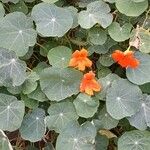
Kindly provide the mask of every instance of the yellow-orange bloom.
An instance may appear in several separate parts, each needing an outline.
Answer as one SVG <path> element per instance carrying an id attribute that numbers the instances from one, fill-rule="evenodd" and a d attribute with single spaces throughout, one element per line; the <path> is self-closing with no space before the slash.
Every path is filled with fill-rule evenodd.
<path id="1" fill-rule="evenodd" d="M 135 58 L 134 53 L 135 52 L 131 51 L 127 50 L 128 51 L 123 52 L 119 50 L 116 50 L 112 55 L 113 60 L 118 63 L 118 64 L 124 68 L 131 67 L 129 68 L 133 68 L 133 69 L 138 67 L 140 63 L 138 59 Z"/>
<path id="2" fill-rule="evenodd" d="M 87 59 L 88 55 L 88 51 L 86 49 L 82 48 L 79 52 L 79 50 L 76 50 L 72 55 L 72 57 L 69 63 L 69 66 L 72 67 L 78 68 L 78 70 L 83 71 L 84 71 L 86 67 L 91 67 L 92 66 L 92 62 L 88 57 Z"/>
<path id="3" fill-rule="evenodd" d="M 99 83 L 97 82 L 95 78 L 95 74 L 91 71 L 88 73 L 84 74 L 83 78 L 80 85 L 80 92 L 85 92 L 87 94 L 91 96 L 92 95 L 94 95 L 94 91 L 97 92 L 101 90 L 101 87 Z"/>

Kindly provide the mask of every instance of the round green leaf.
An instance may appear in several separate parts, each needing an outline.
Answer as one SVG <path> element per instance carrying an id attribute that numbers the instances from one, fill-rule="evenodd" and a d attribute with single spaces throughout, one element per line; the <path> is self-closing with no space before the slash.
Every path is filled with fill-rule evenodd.
<path id="1" fill-rule="evenodd" d="M 110 53 L 106 53 L 108 54 L 101 55 L 98 61 L 99 61 L 101 65 L 108 67 L 112 65 L 114 62 L 112 58 Z"/>
<path id="2" fill-rule="evenodd" d="M 140 110 L 135 114 L 129 118 L 128 119 L 131 125 L 135 127 L 140 130 L 146 130 L 148 126 L 149 128 L 150 126 L 150 116 L 149 118 L 150 114 L 150 96 L 146 95 L 144 95 L 142 101 L 141 99 L 141 103 Z"/>
<path id="3" fill-rule="evenodd" d="M 89 52 L 90 55 L 94 53 L 94 52 L 100 54 L 106 54 L 112 46 L 117 44 L 117 42 L 116 42 L 110 38 L 108 38 L 106 42 L 102 45 L 95 45 L 91 46 L 88 48 Z"/>
<path id="4" fill-rule="evenodd" d="M 23 94 L 29 94 L 34 91 L 37 87 L 37 85 L 38 85 L 36 81 L 39 80 L 39 76 L 35 71 L 34 73 L 33 71 L 29 73 L 25 81 L 22 86 L 22 90 Z"/>
<path id="5" fill-rule="evenodd" d="M 126 132 L 119 138 L 118 143 L 118 150 L 149 150 L 150 146 L 150 135 L 149 131 L 141 131 L 136 130 L 132 131 Z"/>
<path id="6" fill-rule="evenodd" d="M 96 132 L 96 130 L 93 124 L 89 122 L 83 123 L 81 127 L 78 123 L 75 123 L 68 125 L 64 131 L 58 136 L 56 144 L 56 149 L 59 150 L 80 150 L 78 149 L 85 150 L 93 150 L 94 148 L 93 140 L 95 140 Z"/>
<path id="7" fill-rule="evenodd" d="M 30 111 L 28 114 L 27 113 L 23 120 L 22 124 L 19 130 L 21 134 L 21 137 L 26 140 L 28 140 L 32 142 L 35 142 L 41 140 L 44 135 L 44 134 L 46 130 L 45 122 L 44 121 L 45 115 L 45 111 L 43 109 L 38 108 L 34 109 L 31 113 Z"/>
<path id="8" fill-rule="evenodd" d="M 26 95 L 21 94 L 21 98 L 24 102 L 26 107 L 30 108 L 31 109 L 37 108 L 39 106 L 39 102 L 35 100 L 30 98 Z"/>
<path id="9" fill-rule="evenodd" d="M 54 67 L 63 68 L 64 68 L 68 67 L 69 63 L 72 53 L 71 49 L 67 47 L 63 46 L 60 46 L 53 48 L 49 51 L 47 56 L 50 64 Z"/>
<path id="10" fill-rule="evenodd" d="M 99 101 L 98 100 L 91 97 L 85 94 L 79 94 L 76 99 L 75 99 L 73 103 L 74 103 L 77 113 L 80 117 L 89 118 L 93 116 L 97 111 L 99 105 Z"/>
<path id="11" fill-rule="evenodd" d="M 48 101 L 48 99 L 44 93 L 42 91 L 40 86 L 38 86 L 36 90 L 29 94 L 28 95 L 29 98 L 36 100 L 40 102 Z"/>
<path id="12" fill-rule="evenodd" d="M 24 101 L 18 101 L 16 97 L 4 94 L 1 93 L 0 96 L 0 129 L 8 131 L 14 131 L 20 127 L 23 119 L 25 106 L 23 102 Z"/>
<path id="13" fill-rule="evenodd" d="M 53 4 L 40 3 L 40 4 L 34 6 L 32 10 L 32 16 L 34 21 L 35 21 L 37 29 L 38 32 L 44 36 L 47 37 L 51 36 L 52 37 L 57 37 L 55 36 L 61 37 L 71 28 L 73 23 L 73 19 L 69 11 L 63 8 L 60 8 Z"/>
<path id="14" fill-rule="evenodd" d="M 102 88 L 101 92 L 97 93 L 96 96 L 97 98 L 101 100 L 105 100 L 106 99 L 106 95 L 108 90 L 111 86 L 113 81 L 118 80 L 116 79 L 120 79 L 118 78 L 120 77 L 115 74 L 110 74 L 112 73 L 109 74 L 105 77 L 99 79 L 98 81 L 102 87 Z"/>
<path id="15" fill-rule="evenodd" d="M 78 26 L 79 25 L 78 22 L 78 9 L 72 6 L 68 6 L 70 7 L 65 8 L 70 11 L 70 15 L 71 14 L 73 19 L 73 23 L 72 28 L 74 28 Z"/>
<path id="16" fill-rule="evenodd" d="M 142 85 L 142 84 L 150 82 L 150 56 L 148 54 L 140 53 L 142 52 L 137 52 L 136 51 L 135 56 L 140 62 L 139 66 L 136 68 L 135 69 L 129 68 L 126 69 L 126 75 L 129 80 L 134 83 L 138 85 Z"/>
<path id="17" fill-rule="evenodd" d="M 26 66 L 25 62 L 22 61 L 17 58 L 14 52 L 8 52 L 8 50 L 1 48 L 0 49 L 0 83 L 1 83 L 5 86 L 19 86 L 25 81 L 26 77 Z"/>
<path id="18" fill-rule="evenodd" d="M 134 115 L 138 110 L 139 112 L 140 106 L 140 100 L 142 93 L 138 86 L 135 85 L 131 83 L 125 79 L 121 79 L 114 81 L 109 89 L 108 89 L 106 97 L 106 105 L 108 113 L 114 118 L 118 120 L 128 116 Z"/>
<path id="19" fill-rule="evenodd" d="M 105 106 L 99 113 L 98 117 L 100 121 L 103 128 L 106 129 L 111 129 L 115 127 L 116 127 L 119 122 L 119 120 L 117 120 L 111 117 L 107 112 Z"/>
<path id="20" fill-rule="evenodd" d="M 112 22 L 113 18 L 112 13 L 111 15 L 109 5 L 102 1 L 95 1 L 87 5 L 87 10 L 82 11 L 79 13 L 78 22 L 81 26 L 83 28 L 88 29 L 92 27 L 97 23 L 98 23 L 104 28 L 108 27 Z"/>
<path id="21" fill-rule="evenodd" d="M 27 53 L 30 46 L 34 46 L 34 45 L 36 42 L 37 33 L 36 32 L 33 28 L 33 23 L 31 19 L 26 17 L 22 12 L 13 12 L 15 13 L 10 13 L 4 17 L 2 21 L 0 23 L 0 47 L 2 47 L 12 51 L 15 51 L 18 56 L 23 56 Z"/>
<path id="22" fill-rule="evenodd" d="M 147 8 L 148 6 L 148 1 L 146 0 L 141 2 L 137 2 L 139 3 L 132 1 L 134 0 L 116 0 L 116 6 L 119 11 L 120 12 L 128 16 L 138 16 L 142 14 Z"/>
<path id="23" fill-rule="evenodd" d="M 42 91 L 43 91 L 50 100 L 59 101 L 64 99 L 74 94 L 77 94 L 79 92 L 79 88 L 82 75 L 81 72 L 78 71 L 73 69 L 66 68 L 60 69 L 62 68 L 58 68 L 50 67 L 52 68 L 47 68 L 43 70 L 40 76 L 40 83 Z"/>
<path id="24" fill-rule="evenodd" d="M 88 36 L 88 40 L 95 45 L 102 45 L 106 42 L 107 38 L 107 35 L 105 31 L 100 28 L 96 27 L 95 28 L 91 28 L 89 31 Z"/>
<path id="25" fill-rule="evenodd" d="M 25 5 L 24 1 L 20 1 L 16 4 L 11 4 L 9 7 L 11 12 L 16 12 L 14 11 L 23 12 L 25 14 L 29 13 L 28 12 L 28 8 L 26 4 Z"/>
<path id="26" fill-rule="evenodd" d="M 130 33 L 132 28 L 132 24 L 128 23 L 126 23 L 121 27 L 120 28 L 120 24 L 116 22 L 114 22 L 109 26 L 108 31 L 108 32 L 111 38 L 118 42 L 124 41 L 130 38 Z"/>
<path id="27" fill-rule="evenodd" d="M 49 129 L 51 130 L 55 130 L 57 132 L 61 132 L 64 127 L 65 129 L 65 127 L 69 122 L 74 121 L 78 119 L 78 115 L 77 114 L 74 106 L 73 103 L 69 102 L 61 102 L 59 103 L 53 104 L 49 107 L 48 112 L 49 116 L 46 117 L 46 123 Z"/>

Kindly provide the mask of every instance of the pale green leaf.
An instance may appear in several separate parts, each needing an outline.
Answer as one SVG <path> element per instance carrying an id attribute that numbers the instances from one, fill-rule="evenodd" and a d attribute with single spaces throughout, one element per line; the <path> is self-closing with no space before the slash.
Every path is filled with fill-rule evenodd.
<path id="1" fill-rule="evenodd" d="M 73 23 L 73 19 L 69 11 L 64 8 L 57 7 L 57 6 L 53 4 L 41 3 L 39 4 L 34 6 L 32 10 L 32 14 L 33 20 L 34 20 L 36 24 L 37 30 L 40 34 L 46 37 L 57 37 L 55 36 L 61 37 L 71 28 Z"/>
<path id="2" fill-rule="evenodd" d="M 25 81 L 22 86 L 22 90 L 23 94 L 29 94 L 34 91 L 37 87 L 38 83 L 35 81 L 39 80 L 39 75 L 35 72 L 31 71 L 33 72 L 29 72 L 27 77 Z"/>
<path id="3" fill-rule="evenodd" d="M 149 150 L 150 146 L 150 132 L 148 131 L 144 131 L 134 130 L 132 131 L 126 132 L 119 138 L 118 143 L 118 150 Z"/>
<path id="4" fill-rule="evenodd" d="M 135 84 L 141 85 L 146 83 L 150 82 L 150 55 L 139 52 L 137 52 L 136 51 L 135 56 L 139 61 L 140 63 L 138 67 L 133 69 L 131 68 L 127 68 L 126 71 L 126 75 L 129 80 Z"/>
<path id="5" fill-rule="evenodd" d="M 45 112 L 44 110 L 40 108 L 38 108 L 34 109 L 31 113 L 30 111 L 28 114 L 27 113 L 23 120 L 22 124 L 19 130 L 22 138 L 26 140 L 28 140 L 32 142 L 35 142 L 41 140 L 44 135 L 44 134 L 46 130 L 46 128 L 44 120 L 45 116 Z"/>
<path id="6" fill-rule="evenodd" d="M 23 101 L 18 101 L 16 97 L 5 94 L 2 94 L 1 92 L 0 97 L 0 129 L 10 131 L 14 131 L 20 127 L 23 119 L 25 109 L 25 105 L 24 105 Z"/>
<path id="7" fill-rule="evenodd" d="M 36 42 L 37 33 L 36 32 L 33 28 L 33 20 L 32 22 L 31 18 L 27 18 L 22 12 L 13 12 L 15 13 L 10 13 L 5 16 L 0 23 L 0 46 L 7 49 L 11 51 L 15 51 L 18 56 L 23 56 L 27 53 L 30 46 L 34 46 L 34 45 Z"/>
<path id="8" fill-rule="evenodd" d="M 88 33 L 88 40 L 95 45 L 102 45 L 106 42 L 107 38 L 107 33 L 103 30 L 101 28 L 95 27 L 93 28 L 91 28 Z"/>
<path id="9" fill-rule="evenodd" d="M 82 73 L 76 70 L 67 68 L 60 68 L 50 67 L 52 68 L 47 68 L 43 70 L 40 76 L 40 83 L 42 91 L 43 91 L 50 100 L 56 101 L 60 101 L 64 99 L 73 95 L 73 94 L 77 94 L 79 92 L 79 88 L 82 75 Z"/>
<path id="10" fill-rule="evenodd" d="M 56 103 L 51 105 L 48 110 L 49 117 L 48 115 L 46 118 L 46 123 L 49 129 L 52 130 L 56 130 L 54 131 L 59 132 L 63 131 L 63 127 L 64 129 L 68 123 L 74 121 L 78 119 L 78 115 L 77 114 L 74 106 L 73 103 L 69 102 L 59 102 L 61 103 Z"/>
<path id="11" fill-rule="evenodd" d="M 0 83 L 1 83 L 5 86 L 19 86 L 25 81 L 26 77 L 26 65 L 24 61 L 19 60 L 14 52 L 8 52 L 8 50 L 6 49 L 0 48 Z"/>
<path id="12" fill-rule="evenodd" d="M 108 32 L 111 38 L 118 42 L 124 41 L 130 38 L 130 33 L 132 28 L 132 24 L 128 23 L 126 23 L 122 26 L 120 26 L 120 24 L 116 22 L 114 22 L 109 26 L 108 31 Z"/>
<path id="13" fill-rule="evenodd" d="M 116 6 L 119 11 L 120 12 L 128 16 L 134 16 L 132 17 L 141 15 L 147 8 L 148 6 L 148 2 L 149 1 L 145 0 L 141 2 L 137 2 L 139 3 L 132 1 L 134 0 L 116 0 Z"/>
<path id="14" fill-rule="evenodd" d="M 63 46 L 60 46 L 53 48 L 49 51 L 47 56 L 50 64 L 54 67 L 63 68 L 64 68 L 68 67 L 69 63 L 72 53 L 71 49 L 67 47 Z"/>
<path id="15" fill-rule="evenodd" d="M 87 10 L 84 10 L 79 13 L 78 22 L 81 26 L 83 28 L 88 29 L 92 27 L 97 23 L 98 23 L 104 28 L 108 27 L 112 22 L 113 18 L 112 13 L 111 15 L 109 5 L 102 1 L 95 1 L 87 5 Z"/>
<path id="16" fill-rule="evenodd" d="M 110 88 L 108 89 L 106 97 L 106 102 L 107 112 L 114 118 L 118 120 L 128 116 L 134 115 L 135 113 L 139 111 L 140 107 L 140 101 L 142 94 L 142 93 L 138 86 L 131 83 L 128 80 L 124 79 L 118 79 L 120 80 L 115 80 L 112 84 Z"/>
<path id="17" fill-rule="evenodd" d="M 93 150 L 94 148 L 93 140 L 95 139 L 96 134 L 96 130 L 94 126 L 94 125 L 89 122 L 86 122 L 80 126 L 78 123 L 74 123 L 67 126 L 65 130 L 59 135 L 56 144 L 56 149 L 59 150 L 80 150 L 78 149 L 85 150 Z"/>
<path id="18" fill-rule="evenodd" d="M 116 127 L 119 122 L 119 120 L 117 120 L 111 117 L 107 111 L 105 107 L 99 112 L 98 117 L 99 121 L 100 119 L 101 124 L 104 129 L 111 129 Z"/>
<path id="19" fill-rule="evenodd" d="M 44 93 L 42 91 L 40 86 L 38 86 L 36 90 L 29 94 L 28 95 L 29 98 L 36 100 L 40 102 L 48 101 L 48 99 Z"/>
<path id="20" fill-rule="evenodd" d="M 128 119 L 131 125 L 135 127 L 140 130 L 146 130 L 148 126 L 149 128 L 150 126 L 150 96 L 146 95 L 143 95 L 143 98 L 141 99 L 140 110 L 135 114 L 129 118 Z"/>
<path id="21" fill-rule="evenodd" d="M 96 95 L 97 98 L 101 100 L 105 100 L 106 99 L 106 95 L 108 90 L 111 86 L 113 82 L 114 81 L 120 79 L 118 78 L 120 77 L 115 74 L 110 74 L 112 73 L 109 74 L 105 77 L 100 78 L 98 81 L 100 84 L 102 88 L 100 92 L 97 94 Z"/>
<path id="22" fill-rule="evenodd" d="M 76 99 L 75 99 L 73 103 L 74 103 L 77 113 L 80 117 L 89 118 L 93 116 L 97 111 L 99 105 L 99 101 L 96 99 L 89 96 L 85 94 L 82 94 L 82 93 L 78 95 Z"/>

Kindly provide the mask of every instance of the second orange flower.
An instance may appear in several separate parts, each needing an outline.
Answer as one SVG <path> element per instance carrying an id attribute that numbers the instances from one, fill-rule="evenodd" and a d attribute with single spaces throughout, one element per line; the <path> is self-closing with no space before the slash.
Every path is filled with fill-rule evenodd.
<path id="1" fill-rule="evenodd" d="M 92 62 L 88 57 L 88 51 L 86 49 L 82 48 L 79 52 L 79 50 L 76 50 L 72 55 L 72 57 L 69 63 L 69 66 L 72 67 L 76 68 L 81 71 L 84 71 L 86 67 L 91 67 L 92 66 Z"/>

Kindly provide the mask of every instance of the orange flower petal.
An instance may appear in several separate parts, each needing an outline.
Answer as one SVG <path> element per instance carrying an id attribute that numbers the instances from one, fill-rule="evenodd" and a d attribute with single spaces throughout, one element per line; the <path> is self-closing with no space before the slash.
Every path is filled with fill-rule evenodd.
<path id="1" fill-rule="evenodd" d="M 101 87 L 99 83 L 95 80 L 95 75 L 91 70 L 90 72 L 85 74 L 81 82 L 80 87 L 80 92 L 84 92 L 89 95 L 93 95 L 94 94 L 94 90 L 96 92 L 100 91 Z"/>
<path id="2" fill-rule="evenodd" d="M 87 59 L 88 54 L 87 50 L 83 48 L 79 51 L 80 50 L 76 50 L 72 55 L 72 58 L 70 59 L 69 66 L 72 67 L 78 68 L 79 70 L 84 71 L 86 67 L 91 67 L 92 66 L 92 62 L 88 57 Z"/>
<path id="3" fill-rule="evenodd" d="M 137 60 L 134 56 L 134 52 L 130 51 L 121 52 L 123 51 L 116 50 L 112 55 L 113 60 L 118 63 L 118 64 L 124 68 L 130 67 L 131 68 L 135 68 L 139 66 L 139 60 Z"/>

